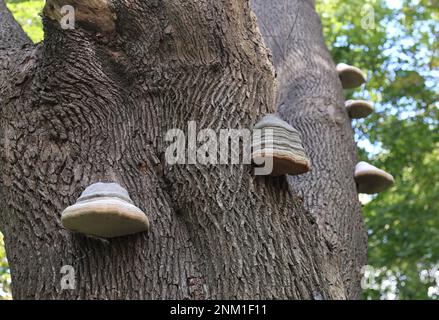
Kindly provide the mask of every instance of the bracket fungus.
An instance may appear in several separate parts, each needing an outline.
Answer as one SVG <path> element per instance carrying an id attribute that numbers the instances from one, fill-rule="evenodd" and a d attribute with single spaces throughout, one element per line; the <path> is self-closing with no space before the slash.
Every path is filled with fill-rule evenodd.
<path id="1" fill-rule="evenodd" d="M 63 225 L 66 229 L 88 235 L 105 238 L 111 238 L 123 236 L 146 231 L 149 229 L 149 221 L 146 215 L 138 208 L 133 203 L 126 189 L 115 183 L 97 183 L 87 187 L 75 204 L 65 209 L 62 214 L 61 221 Z"/>
<path id="2" fill-rule="evenodd" d="M 353 119 L 360 119 L 365 118 L 374 112 L 374 108 L 372 104 L 370 102 L 362 100 L 348 100 L 345 105 L 348 112 L 350 118 Z"/>
<path id="3" fill-rule="evenodd" d="M 273 160 L 273 166 L 272 171 L 268 174 L 272 176 L 279 176 L 287 174 L 294 175 L 304 174 L 310 170 L 310 161 L 304 149 L 299 132 L 293 127 L 286 122 L 274 115 L 267 115 L 260 121 L 254 127 L 252 161 L 256 164 L 262 164 L 267 158 Z M 260 130 L 257 135 L 256 130 Z"/>
<path id="4" fill-rule="evenodd" d="M 362 71 L 359 68 L 342 63 L 339 63 L 336 68 L 338 73 L 344 89 L 350 89 L 359 87 L 367 81 L 366 77 Z"/>
<path id="5" fill-rule="evenodd" d="M 392 175 L 365 162 L 361 162 L 357 164 L 355 171 L 355 178 L 358 188 L 359 193 L 372 194 L 379 193 L 391 187 L 394 183 L 394 179 Z"/>

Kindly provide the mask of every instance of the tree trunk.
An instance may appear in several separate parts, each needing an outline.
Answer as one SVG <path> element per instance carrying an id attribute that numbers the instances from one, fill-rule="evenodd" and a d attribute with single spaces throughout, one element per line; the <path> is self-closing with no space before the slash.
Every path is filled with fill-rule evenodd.
<path id="1" fill-rule="evenodd" d="M 262 33 L 273 30 L 283 35 L 288 21 L 297 21 L 290 37 L 280 39 L 283 50 L 277 51 L 268 35 L 267 44 L 272 47 L 278 73 L 280 114 L 302 132 L 307 149 L 312 158 L 313 173 L 297 178 L 255 177 L 250 165 L 168 165 L 164 156 L 167 146 L 164 137 L 169 129 L 181 129 L 186 132 L 189 121 L 196 121 L 198 129 L 209 128 L 214 130 L 251 128 L 263 115 L 276 110 L 276 82 L 274 70 L 249 2 L 245 0 L 204 0 L 120 1 L 48 0 L 44 12 L 45 41 L 38 45 L 31 45 L 0 0 L 0 229 L 4 234 L 11 271 L 14 299 L 339 299 L 359 297 L 359 269 L 364 261 L 365 240 L 353 176 L 356 152 L 348 117 L 342 106 L 342 91 L 321 35 L 321 29 L 311 1 L 280 1 L 292 7 L 288 12 L 268 1 L 255 1 L 256 12 L 267 27 Z M 97 181 L 117 182 L 128 190 L 135 204 L 148 214 L 152 229 L 146 233 L 106 240 L 70 233 L 61 226 L 60 215 L 64 208 L 74 203 L 85 187 Z M 60 26 L 58 9 L 66 3 L 76 8 L 76 29 L 64 31 Z M 76 289 L 63 291 L 60 285 L 63 265 L 70 265 L 75 269 Z"/>
<path id="2" fill-rule="evenodd" d="M 361 294 L 361 268 L 366 264 L 367 240 L 355 183 L 353 178 L 355 166 L 358 162 L 357 151 L 350 119 L 344 107 L 345 101 L 341 84 L 333 61 L 324 41 L 320 19 L 315 11 L 314 0 L 279 0 L 273 1 L 253 0 L 253 8 L 259 19 L 260 28 L 268 46 L 271 48 L 279 84 L 277 103 L 279 115 L 301 132 L 304 144 L 312 159 L 313 168 L 310 174 L 288 178 L 290 185 L 304 200 L 306 210 L 315 217 L 326 245 L 339 266 L 347 298 L 359 298 Z"/>

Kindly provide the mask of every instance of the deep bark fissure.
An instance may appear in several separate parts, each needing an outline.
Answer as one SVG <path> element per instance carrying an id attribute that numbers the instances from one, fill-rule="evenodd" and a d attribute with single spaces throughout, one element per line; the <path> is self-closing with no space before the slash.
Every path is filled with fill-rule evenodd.
<path id="1" fill-rule="evenodd" d="M 354 180 L 347 173 L 355 158 L 351 129 L 347 130 L 345 115 L 337 105 L 341 97 L 337 85 L 327 86 L 322 92 L 313 90 L 311 79 L 303 79 L 304 89 L 291 80 L 301 60 L 289 61 L 290 73 L 283 72 L 273 48 L 279 80 L 281 102 L 300 104 L 300 109 L 280 108 L 280 114 L 308 135 L 303 138 L 317 169 L 314 174 L 292 179 L 255 177 L 250 166 L 167 165 L 164 158 L 166 131 L 175 128 L 186 131 L 188 121 L 195 120 L 199 127 L 213 130 L 251 128 L 263 114 L 275 112 L 275 80 L 273 68 L 248 1 L 116 1 L 103 9 L 98 19 L 83 8 L 91 4 L 76 0 L 79 10 L 76 30 L 61 30 L 51 7 L 45 9 L 45 43 L 33 46 L 16 41 L 18 51 L 10 46 L 12 37 L 22 37 L 23 31 L 8 27 L 8 38 L 0 38 L 0 48 L 6 48 L 0 59 L 0 228 L 4 232 L 15 298 L 168 299 L 237 298 L 250 299 L 275 298 L 310 299 L 321 297 L 328 299 L 358 296 L 358 268 L 363 252 L 353 252 L 337 257 L 340 250 L 363 250 L 355 241 L 344 248 L 348 235 L 331 237 L 331 232 L 354 232 L 352 239 L 356 240 L 360 231 L 349 226 L 352 217 L 358 217 L 355 189 L 345 190 Z M 67 232 L 60 224 L 60 211 L 74 202 L 85 187 L 96 181 L 117 182 L 128 190 L 135 204 L 148 214 L 152 228 L 148 233 L 107 240 L 91 238 Z M 336 167 L 335 191 L 342 190 L 354 210 L 349 211 L 329 193 L 333 185 L 323 186 L 320 164 L 340 160 L 346 168 Z M 60 289 L 60 268 L 71 264 L 76 270 L 77 289 L 69 291 Z M 327 127 L 335 141 L 346 142 L 349 148 L 336 150 L 327 157 L 322 155 L 333 142 L 317 134 Z M 14 21 L 0 0 L 0 26 L 14 26 Z M 307 25 L 299 13 L 298 20 L 288 39 L 305 30 Z M 321 75 L 336 83 L 335 74 L 323 69 Z M 333 110 L 339 120 L 328 123 L 328 110 Z M 331 108 L 316 109 L 316 101 Z M 98 1 L 92 5 L 100 8 L 106 1 Z M 344 264 L 356 267 L 347 273 Z M 318 206 L 319 201 L 330 204 L 326 207 Z M 331 144 L 317 147 L 317 141 Z M 321 228 L 327 222 L 330 232 Z M 48 2 L 63 5 L 63 0 Z M 304 32 L 310 37 L 321 34 Z"/>

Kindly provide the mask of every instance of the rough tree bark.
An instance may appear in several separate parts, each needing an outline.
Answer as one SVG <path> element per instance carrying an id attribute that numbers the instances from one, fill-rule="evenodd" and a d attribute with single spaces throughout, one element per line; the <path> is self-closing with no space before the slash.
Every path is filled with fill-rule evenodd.
<path id="1" fill-rule="evenodd" d="M 32 45 L 0 0 L 0 229 L 4 234 L 12 275 L 14 297 L 20 299 L 237 299 L 321 299 L 357 298 L 359 294 L 359 268 L 364 261 L 365 244 L 353 175 L 356 153 L 348 118 L 342 107 L 342 93 L 331 60 L 323 43 L 320 26 L 311 1 L 299 0 L 283 1 L 288 8 L 257 0 L 255 4 L 268 45 L 272 47 L 279 78 L 275 79 L 275 72 L 248 0 L 120 0 L 114 1 L 48 0 L 44 12 L 45 39 L 43 44 Z M 256 178 L 250 166 L 168 165 L 165 161 L 165 133 L 174 127 L 186 131 L 188 121 L 196 121 L 199 128 L 226 129 L 250 128 L 262 115 L 276 111 L 276 82 L 279 86 L 280 114 L 302 131 L 314 168 L 313 173 L 299 178 Z M 152 227 L 148 233 L 108 240 L 92 238 L 66 231 L 60 224 L 60 211 L 74 202 L 85 187 L 97 181 L 117 182 L 128 190 L 135 204 L 148 214 Z M 65 3 L 76 7 L 76 29 L 61 30 L 58 9 Z M 61 268 L 64 264 L 75 267 L 77 281 L 75 290 L 60 290 Z M 290 36 L 285 35 L 292 19 L 296 22 Z M 270 38 L 268 32 L 276 32 L 277 37 Z"/>

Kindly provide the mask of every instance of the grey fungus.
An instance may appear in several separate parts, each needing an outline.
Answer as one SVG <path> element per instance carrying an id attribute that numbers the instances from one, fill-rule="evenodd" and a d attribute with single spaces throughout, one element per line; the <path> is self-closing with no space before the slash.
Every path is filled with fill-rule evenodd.
<path id="1" fill-rule="evenodd" d="M 355 180 L 357 184 L 359 193 L 371 194 L 375 194 L 380 193 L 386 190 L 392 186 L 395 181 L 392 175 L 368 163 L 364 162 L 361 162 L 357 164 L 355 171 Z"/>
<path id="2" fill-rule="evenodd" d="M 350 119 L 360 119 L 365 118 L 374 112 L 374 108 L 372 104 L 370 102 L 362 100 L 350 100 L 346 101 L 345 106 L 349 115 Z"/>
<path id="3" fill-rule="evenodd" d="M 362 71 L 359 68 L 345 64 L 346 63 L 341 63 L 336 66 L 336 68 L 339 76 L 343 87 L 345 89 L 351 89 L 359 87 L 367 81 L 366 77 Z"/>
<path id="4" fill-rule="evenodd" d="M 76 232 L 92 236 L 104 238 L 112 238 L 129 235 L 149 230 L 149 221 L 147 216 L 138 208 L 133 203 L 126 189 L 115 183 L 96 183 L 86 188 L 75 204 L 67 208 L 62 212 L 61 219 L 62 225 L 67 229 Z"/>
<path id="5" fill-rule="evenodd" d="M 298 175 L 306 173 L 310 170 L 310 161 L 304 149 L 299 132 L 293 127 L 286 122 L 274 115 L 269 114 L 262 119 L 254 126 L 255 132 L 260 129 L 260 134 L 254 134 L 252 148 L 252 159 L 253 163 L 262 163 L 267 158 L 273 159 L 273 170 L 270 175 L 272 176 L 291 175 Z"/>

